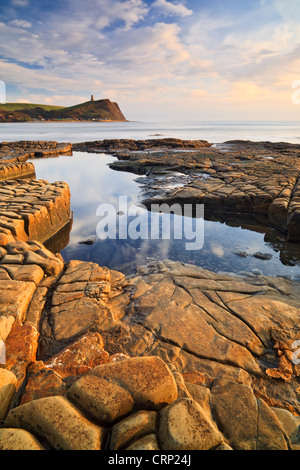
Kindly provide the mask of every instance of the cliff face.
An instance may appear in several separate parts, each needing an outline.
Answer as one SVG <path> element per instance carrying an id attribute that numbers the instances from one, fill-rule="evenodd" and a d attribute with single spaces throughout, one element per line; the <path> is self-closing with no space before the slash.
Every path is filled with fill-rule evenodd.
<path id="1" fill-rule="evenodd" d="M 0 122 L 24 122 L 33 120 L 29 116 L 22 112 L 14 111 L 7 111 L 0 109 Z"/>
<path id="2" fill-rule="evenodd" d="M 21 109 L 16 112 L 8 112 L 0 109 L 0 121 L 7 122 L 29 121 L 37 119 L 38 120 L 63 120 L 68 119 L 72 120 L 105 121 L 126 121 L 125 117 L 121 111 L 117 103 L 112 102 L 108 99 L 102 99 L 104 100 L 90 101 L 70 107 L 58 109 L 50 110 L 45 109 L 39 106 L 29 109 Z"/>
<path id="3" fill-rule="evenodd" d="M 75 119 L 92 120 L 123 121 L 127 121 L 120 109 L 117 103 L 112 102 L 108 99 L 102 99 L 104 100 L 91 101 L 78 105 L 49 112 L 49 117 L 56 119 Z"/>

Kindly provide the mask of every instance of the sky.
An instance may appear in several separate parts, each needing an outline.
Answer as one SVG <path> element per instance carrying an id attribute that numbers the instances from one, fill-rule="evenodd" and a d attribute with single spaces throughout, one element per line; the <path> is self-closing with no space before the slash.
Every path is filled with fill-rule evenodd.
<path id="1" fill-rule="evenodd" d="M 128 120 L 145 121 L 300 120 L 300 0 L 55 0 L 0 0 L 0 79 L 6 83 L 6 101 L 38 103 L 68 106 L 88 101 L 92 93 L 97 100 L 107 98 L 117 102 Z"/>

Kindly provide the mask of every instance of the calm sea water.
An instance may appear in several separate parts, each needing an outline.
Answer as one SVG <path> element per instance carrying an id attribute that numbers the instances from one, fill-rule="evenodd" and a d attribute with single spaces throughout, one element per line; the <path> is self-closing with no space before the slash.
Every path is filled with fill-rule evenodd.
<path id="1" fill-rule="evenodd" d="M 171 259 L 199 265 L 209 270 L 236 273 L 249 272 L 247 273 L 285 276 L 295 279 L 300 279 L 300 249 L 299 244 L 286 243 L 285 236 L 270 228 L 231 220 L 204 221 L 204 244 L 201 250 L 187 251 L 185 247 L 186 239 L 179 240 L 172 238 L 168 240 L 115 239 L 101 240 L 96 237 L 96 227 L 100 220 L 96 213 L 98 206 L 106 202 L 117 207 L 120 196 L 127 196 L 128 204 L 137 204 L 141 196 L 141 180 L 133 174 L 111 170 L 108 164 L 114 160 L 112 156 L 101 154 L 87 154 L 75 151 L 73 157 L 63 156 L 57 158 L 35 159 L 36 177 L 50 181 L 65 181 L 70 185 L 73 223 L 71 232 L 66 234 L 65 244 L 61 252 L 65 260 L 76 259 L 96 262 L 102 265 L 121 270 L 128 274 L 134 272 L 136 265 L 143 264 L 148 259 Z M 185 139 L 203 139 L 215 143 L 221 143 L 231 139 L 300 143 L 300 122 L 168 122 L 130 122 L 124 123 L 11 123 L 0 124 L 0 141 L 31 140 L 54 140 L 60 142 L 78 142 L 118 138 L 147 139 L 161 137 L 171 137 Z M 149 214 L 146 210 L 141 217 L 141 225 L 149 224 Z M 259 259 L 253 256 L 257 252 L 267 254 L 269 259 Z M 93 244 L 87 245 L 80 243 L 90 238 L 94 240 Z M 246 257 L 238 256 L 238 252 L 247 253 Z"/>
<path id="2" fill-rule="evenodd" d="M 239 139 L 259 141 L 266 140 L 275 142 L 282 141 L 293 143 L 300 143 L 300 121 L 294 122 L 263 122 L 135 122 L 113 123 L 41 123 L 0 123 L 0 141 L 31 140 L 51 140 L 71 143 L 96 140 L 129 138 L 136 139 L 146 139 L 157 138 L 156 133 L 162 137 L 169 137 L 194 140 L 201 139 L 214 143 L 222 143 L 228 140 Z"/>

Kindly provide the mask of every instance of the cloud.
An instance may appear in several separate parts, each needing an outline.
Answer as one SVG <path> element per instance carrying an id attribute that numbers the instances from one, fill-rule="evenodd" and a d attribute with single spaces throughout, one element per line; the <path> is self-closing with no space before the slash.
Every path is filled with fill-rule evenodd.
<path id="1" fill-rule="evenodd" d="M 299 0 L 289 0 L 287 5 L 287 0 L 261 0 L 261 6 L 271 11 L 275 11 L 285 20 L 299 21 L 300 17 Z"/>
<path id="2" fill-rule="evenodd" d="M 133 25 L 137 23 L 145 17 L 149 10 L 146 4 L 141 0 L 128 0 L 123 2 L 119 1 L 112 2 L 109 0 L 102 0 L 101 7 L 101 15 L 97 19 L 95 23 L 96 27 L 101 30 L 117 21 L 122 21 L 124 24 L 124 30 L 128 30 L 132 28 Z"/>
<path id="3" fill-rule="evenodd" d="M 18 28 L 28 29 L 32 27 L 32 24 L 28 21 L 24 20 L 20 20 L 16 19 L 12 21 L 11 20 L 10 24 Z"/>
<path id="4" fill-rule="evenodd" d="M 24 7 L 28 6 L 28 0 L 11 0 L 12 7 L 13 6 L 17 7 L 21 6 L 19 7 Z"/>
<path id="5" fill-rule="evenodd" d="M 180 28 L 175 24 L 158 23 L 153 26 L 148 26 L 132 30 L 122 37 L 120 33 L 117 33 L 111 37 L 111 47 L 107 51 L 105 60 L 107 64 L 113 65 L 117 65 L 120 69 L 134 71 L 136 76 L 138 73 L 151 74 L 152 77 L 157 75 L 162 77 L 166 70 L 174 70 L 180 63 L 190 59 L 189 53 L 179 38 Z"/>
<path id="6" fill-rule="evenodd" d="M 68 90 L 74 89 L 78 88 L 78 82 L 73 78 L 66 78 L 58 77 L 58 75 L 49 71 L 37 70 L 28 69 L 18 64 L 8 62 L 4 60 L 0 60 L 1 76 L 7 85 L 14 84 L 25 90 L 28 88 L 34 88 L 47 90 L 52 92 L 56 92 L 58 88 Z"/>
<path id="7" fill-rule="evenodd" d="M 172 16 L 172 15 L 184 17 L 187 16 L 192 15 L 193 11 L 186 8 L 183 4 L 179 3 L 175 4 L 169 1 L 163 0 L 156 0 L 153 4 L 152 6 L 162 10 L 162 11 L 165 15 L 169 15 Z"/>
<path id="8" fill-rule="evenodd" d="M 65 0 L 53 3 L 53 7 L 45 9 L 45 2 L 27 2 L 23 0 L 6 0 L 12 6 L 28 6 L 28 10 L 6 9 L 1 6 L 0 38 L 2 62 L 0 79 L 5 80 L 9 90 L 13 87 L 23 94 L 23 99 L 33 96 L 53 101 L 58 98 L 61 104 L 69 104 L 93 93 L 98 98 L 107 97 L 119 102 L 125 113 L 128 108 L 133 119 L 145 114 L 145 109 L 167 114 L 172 118 L 176 109 L 180 109 L 181 115 L 195 115 L 206 108 L 210 114 L 226 105 L 226 113 L 230 102 L 230 113 L 234 106 L 241 108 L 241 103 L 259 107 L 276 92 L 277 107 L 279 100 L 287 99 L 286 94 L 291 92 L 291 83 L 299 78 L 300 62 L 300 42 L 299 15 L 296 8 L 299 0 L 291 0 L 292 11 L 286 8 L 286 0 L 253 0 L 251 11 L 241 7 L 236 11 L 236 1 L 226 0 L 226 8 L 214 8 L 211 2 L 184 0 Z"/>
<path id="9" fill-rule="evenodd" d="M 213 243 L 211 243 L 210 246 L 211 252 L 216 256 L 219 258 L 223 258 L 225 254 L 224 249 L 221 245 Z"/>

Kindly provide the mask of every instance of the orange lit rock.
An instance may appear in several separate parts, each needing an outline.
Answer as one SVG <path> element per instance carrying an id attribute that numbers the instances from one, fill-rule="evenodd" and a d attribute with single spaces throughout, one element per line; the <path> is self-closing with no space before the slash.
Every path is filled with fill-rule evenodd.
<path id="1" fill-rule="evenodd" d="M 12 327 L 11 331 L 6 341 L 6 361 L 5 368 L 13 372 L 16 376 L 18 381 L 17 384 L 17 388 L 21 385 L 25 377 L 27 366 L 35 361 L 38 344 L 39 332 L 30 324 L 26 324 L 22 325 L 16 321 Z"/>

